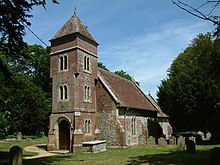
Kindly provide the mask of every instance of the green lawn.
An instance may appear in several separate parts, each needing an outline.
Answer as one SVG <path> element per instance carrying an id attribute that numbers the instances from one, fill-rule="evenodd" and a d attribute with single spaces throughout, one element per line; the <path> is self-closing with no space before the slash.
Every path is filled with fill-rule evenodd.
<path id="1" fill-rule="evenodd" d="M 39 164 L 46 165 L 50 164 L 59 165 L 63 164 L 68 165 L 77 164 L 82 164 L 91 165 L 95 164 L 97 165 L 101 164 L 105 165 L 138 164 L 142 164 L 157 165 L 161 164 L 190 165 L 206 165 L 210 164 L 210 154 L 209 149 L 210 149 L 216 146 L 220 147 L 220 145 L 208 145 L 202 146 L 200 145 L 196 147 L 197 149 L 197 153 L 193 154 L 186 153 L 186 151 L 181 151 L 175 146 L 169 146 L 165 148 L 151 147 L 152 148 L 142 147 L 130 147 L 126 149 L 109 149 L 105 152 L 99 153 L 74 153 L 63 155 L 55 156 L 47 158 L 43 158 L 32 160 L 25 160 L 24 165 L 32 164 L 30 165 Z"/>
<path id="2" fill-rule="evenodd" d="M 187 165 L 206 165 L 210 164 L 210 154 L 209 150 L 212 148 L 217 146 L 220 147 L 220 143 L 219 145 L 197 145 L 196 148 L 197 152 L 194 154 L 190 154 L 180 150 L 175 146 L 168 146 L 164 148 L 154 147 L 130 147 L 126 149 L 109 149 L 105 152 L 99 153 L 73 153 L 44 158 L 41 158 L 29 160 L 24 160 L 23 163 L 25 165 L 47 165 L 51 164 L 56 165 L 61 165 L 83 164 L 90 165 L 97 164 L 97 165 L 101 164 L 105 165 L 136 164 L 163 165 L 162 164 Z M 28 145 L 44 143 L 46 142 L 46 138 L 38 139 L 29 142 L 10 142 L 0 141 L 0 159 L 2 154 L 8 152 L 10 147 L 14 145 L 18 145 L 22 147 L 28 146 Z M 34 153 L 25 153 L 24 151 L 24 156 L 30 155 Z"/>

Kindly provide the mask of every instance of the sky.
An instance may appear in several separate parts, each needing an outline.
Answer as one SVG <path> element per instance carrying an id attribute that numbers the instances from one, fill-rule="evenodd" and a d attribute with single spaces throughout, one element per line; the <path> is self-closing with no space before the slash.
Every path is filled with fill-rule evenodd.
<path id="1" fill-rule="evenodd" d="M 76 8 L 76 13 L 85 26 L 87 26 L 90 33 L 99 44 L 98 49 L 98 61 L 103 63 L 110 71 L 124 70 L 140 83 L 140 87 L 144 93 L 150 92 L 153 97 L 157 98 L 156 94 L 158 90 L 158 86 L 161 84 L 161 80 L 166 79 L 168 70 L 172 62 L 190 43 L 198 34 L 212 31 L 214 27 L 212 23 L 197 18 L 180 9 L 173 4 L 171 0 L 60 0 L 58 5 L 51 2 L 52 0 L 47 1 L 46 10 L 42 7 L 34 7 L 32 12 L 33 18 L 28 19 L 31 23 L 30 29 L 50 47 L 49 41 L 64 24 L 74 13 L 74 8 Z M 28 30 L 24 39 L 29 44 L 35 44 L 44 45 L 33 35 Z M 186 0 L 196 7 L 196 0 L 191 1 Z"/>

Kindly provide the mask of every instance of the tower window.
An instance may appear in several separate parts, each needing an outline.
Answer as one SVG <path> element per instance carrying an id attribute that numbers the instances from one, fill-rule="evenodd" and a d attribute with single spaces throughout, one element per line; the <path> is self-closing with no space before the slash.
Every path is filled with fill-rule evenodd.
<path id="1" fill-rule="evenodd" d="M 84 87 L 84 101 L 86 102 L 90 102 L 91 100 L 91 90 L 90 86 L 86 85 Z"/>
<path id="2" fill-rule="evenodd" d="M 61 71 L 69 69 L 68 68 L 68 59 L 67 55 L 62 55 L 64 56 L 60 56 L 59 61 L 59 66 L 61 67 L 59 67 Z"/>
<path id="3" fill-rule="evenodd" d="M 62 100 L 67 100 L 68 98 L 68 88 L 66 84 L 64 85 L 60 85 L 59 90 L 59 99 Z"/>
<path id="4" fill-rule="evenodd" d="M 85 71 L 89 72 L 90 70 L 90 58 L 86 56 L 84 56 L 84 71 Z"/>
<path id="5" fill-rule="evenodd" d="M 91 120 L 90 119 L 86 119 L 85 122 L 84 126 L 84 130 L 85 134 L 91 134 L 92 127 L 91 124 Z"/>

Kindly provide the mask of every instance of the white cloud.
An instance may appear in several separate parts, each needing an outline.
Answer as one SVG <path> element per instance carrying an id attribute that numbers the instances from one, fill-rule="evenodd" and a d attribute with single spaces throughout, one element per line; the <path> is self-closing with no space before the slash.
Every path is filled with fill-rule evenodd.
<path id="1" fill-rule="evenodd" d="M 162 79 L 166 78 L 167 70 L 175 57 L 185 49 L 192 39 L 196 37 L 200 33 L 205 32 L 209 32 L 210 28 L 209 24 L 202 22 L 193 23 L 180 21 L 171 21 L 166 23 L 155 29 L 154 33 L 146 33 L 131 39 L 129 42 L 117 44 L 117 45 L 114 44 L 110 45 L 108 50 L 100 51 L 99 56 L 101 60 L 109 69 L 113 71 L 122 69 L 134 77 L 140 83 L 142 88 L 144 92 L 151 90 L 154 97 L 156 93 L 157 87 Z"/>

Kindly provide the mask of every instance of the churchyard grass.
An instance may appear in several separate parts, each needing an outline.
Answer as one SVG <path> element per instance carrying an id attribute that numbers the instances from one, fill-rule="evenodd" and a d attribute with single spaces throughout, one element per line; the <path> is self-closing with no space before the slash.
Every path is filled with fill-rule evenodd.
<path id="1" fill-rule="evenodd" d="M 31 160 L 25 160 L 24 165 L 32 164 L 32 165 L 36 164 L 41 164 L 45 165 L 50 164 L 59 165 L 63 164 L 68 165 L 76 164 L 89 165 L 93 164 L 97 165 L 101 164 L 105 165 L 136 164 L 166 164 L 183 165 L 187 164 L 188 165 L 200 164 L 201 165 L 206 165 L 210 164 L 210 149 L 214 147 L 220 147 L 220 145 L 196 145 L 197 152 L 193 154 L 188 153 L 184 150 L 179 150 L 177 146 L 157 147 L 145 147 L 141 146 L 131 147 L 124 149 L 109 149 L 105 152 L 99 153 L 73 153 L 44 158 L 35 159 Z"/>
<path id="2" fill-rule="evenodd" d="M 47 137 L 45 136 L 43 137 L 31 139 L 28 136 L 28 139 L 23 139 L 22 141 L 8 140 L 0 140 L 0 160 L 5 159 L 5 157 L 7 157 L 9 153 L 10 148 L 14 146 L 20 146 L 22 148 L 35 144 L 46 144 L 47 142 Z M 36 153 L 23 151 L 23 155 L 26 156 L 31 156 L 36 155 Z M 26 138 L 25 136 L 22 138 Z"/>

